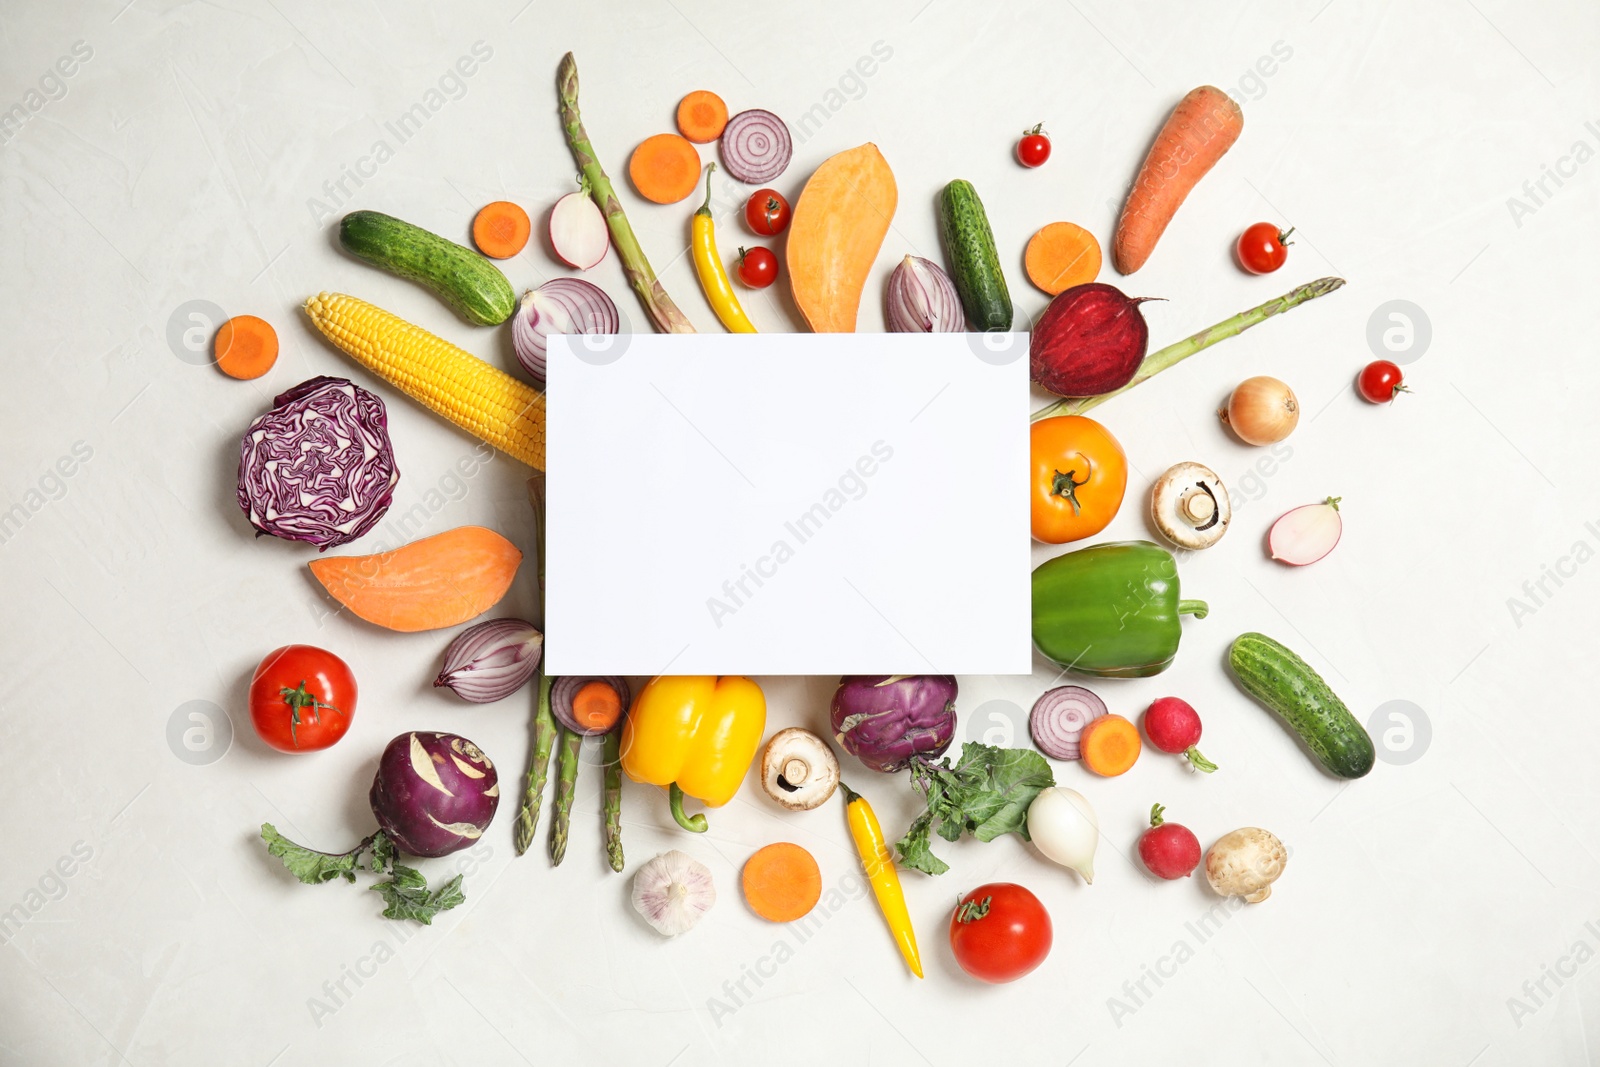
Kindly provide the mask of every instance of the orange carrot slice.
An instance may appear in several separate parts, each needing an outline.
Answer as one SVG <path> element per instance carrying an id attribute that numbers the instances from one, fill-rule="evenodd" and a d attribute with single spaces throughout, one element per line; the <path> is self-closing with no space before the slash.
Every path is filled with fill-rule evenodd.
<path id="1" fill-rule="evenodd" d="M 820 899 L 822 888 L 820 869 L 811 854 L 799 845 L 787 842 L 779 842 L 764 847 L 751 856 L 742 871 L 742 887 L 746 902 L 757 915 L 774 922 L 792 922 L 808 914 Z"/>
<path id="2" fill-rule="evenodd" d="M 1173 216 L 1194 187 L 1232 145 L 1242 132 L 1243 116 L 1240 106 L 1222 90 L 1204 85 L 1187 94 L 1170 115 L 1147 154 L 1119 219 L 1113 246 L 1113 259 L 1117 270 L 1124 275 L 1133 274 L 1146 262 Z"/>
<path id="3" fill-rule="evenodd" d="M 473 224 L 473 239 L 478 248 L 484 255 L 497 259 L 509 259 L 520 253 L 527 244 L 531 231 L 531 220 L 524 210 L 516 204 L 504 200 L 485 205 L 475 216 Z"/>
<path id="4" fill-rule="evenodd" d="M 662 204 L 675 203 L 684 199 L 696 190 L 700 173 L 700 159 L 694 145 L 682 136 L 670 134 L 657 134 L 647 139 L 636 148 L 629 162 L 630 179 L 640 195 L 653 202 Z"/>
<path id="5" fill-rule="evenodd" d="M 227 320 L 218 331 L 214 339 L 213 351 L 218 367 L 222 372 L 235 379 L 248 380 L 261 377 L 274 365 L 279 351 L 279 342 L 275 329 L 267 322 L 253 315 L 240 315 Z"/>
<path id="6" fill-rule="evenodd" d="M 700 90 L 687 94 L 680 103 L 677 110 L 677 123 L 680 133 L 690 141 L 701 144 L 717 140 L 721 136 L 729 117 L 727 106 L 720 96 L 710 91 Z"/>
<path id="7" fill-rule="evenodd" d="M 584 684 L 572 697 L 571 716 L 583 728 L 597 732 L 607 732 L 620 720 L 623 710 L 619 694 L 609 681 L 595 680 Z"/>
<path id="8" fill-rule="evenodd" d="M 1025 268 L 1031 282 L 1040 289 L 1053 296 L 1071 287 L 1096 281 L 1102 265 L 1101 247 L 1091 232 L 1071 222 L 1056 222 L 1047 225 L 1035 233 L 1028 243 L 1025 254 Z"/>
<path id="9" fill-rule="evenodd" d="M 1097 774 L 1109 777 L 1123 774 L 1133 766 L 1139 756 L 1142 745 L 1137 727 L 1126 718 L 1118 715 L 1106 715 L 1094 720 L 1082 729 L 1079 740 L 1081 760 L 1087 768 Z"/>
<path id="10" fill-rule="evenodd" d="M 454 626 L 482 614 L 506 595 L 523 555 L 510 541 L 492 530 L 475 526 L 464 526 L 415 541 L 391 551 L 370 555 L 321 558 L 308 563 L 313 574 L 332 597 L 362 619 L 391 630 L 411 632 Z"/>

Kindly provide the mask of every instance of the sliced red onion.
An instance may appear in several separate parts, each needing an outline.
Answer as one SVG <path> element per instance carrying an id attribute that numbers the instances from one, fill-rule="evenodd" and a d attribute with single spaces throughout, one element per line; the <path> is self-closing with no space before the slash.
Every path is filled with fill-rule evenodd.
<path id="1" fill-rule="evenodd" d="M 608 685 L 617 693 L 625 715 L 630 701 L 630 690 L 625 678 L 618 676 L 560 676 L 553 681 L 550 697 L 552 712 L 559 723 L 568 730 L 587 736 L 594 736 L 607 733 L 609 729 L 601 730 L 579 725 L 572 712 L 574 699 L 579 691 L 590 682 L 602 682 Z"/>
<path id="2" fill-rule="evenodd" d="M 531 623 L 515 618 L 501 618 L 477 624 L 461 632 L 447 648 L 442 668 L 433 685 L 450 689 L 463 699 L 475 703 L 490 703 L 511 695 L 523 687 L 533 676 L 541 659 L 543 636 Z"/>
<path id="3" fill-rule="evenodd" d="M 907 255 L 891 274 L 888 285 L 886 320 L 889 331 L 915 333 L 967 332 L 967 324 L 960 298 L 952 279 L 939 265 L 925 258 Z"/>
<path id="4" fill-rule="evenodd" d="M 370 530 L 387 511 L 399 476 L 387 430 L 386 408 L 381 398 L 343 378 L 321 376 L 305 381 L 275 398 L 273 408 L 253 421 L 241 439 L 236 500 L 257 532 L 310 543 L 323 550 L 350 542 Z"/>
<path id="5" fill-rule="evenodd" d="M 541 383 L 545 380 L 547 337 L 554 334 L 576 335 L 581 334 L 614 335 L 620 331 L 620 316 L 615 304 L 603 290 L 588 281 L 563 276 L 525 293 L 512 320 L 513 348 L 519 361 L 530 376 Z"/>
<path id="6" fill-rule="evenodd" d="M 1030 732 L 1035 744 L 1045 755 L 1058 760 L 1072 761 L 1080 759 L 1080 734 L 1086 725 L 1109 712 L 1106 705 L 1094 692 L 1080 686 L 1066 685 L 1047 691 L 1036 702 L 1030 714 Z"/>
<path id="7" fill-rule="evenodd" d="M 759 109 L 742 111 L 728 120 L 720 139 L 720 149 L 725 168 L 735 179 L 748 184 L 765 183 L 781 175 L 787 167 L 792 157 L 792 139 L 788 128 L 782 119 L 771 112 Z"/>

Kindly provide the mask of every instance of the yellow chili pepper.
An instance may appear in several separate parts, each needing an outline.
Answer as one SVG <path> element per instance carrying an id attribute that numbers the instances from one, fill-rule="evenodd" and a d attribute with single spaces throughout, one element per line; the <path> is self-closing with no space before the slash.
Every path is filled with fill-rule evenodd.
<path id="1" fill-rule="evenodd" d="M 682 809 L 685 794 L 711 807 L 721 807 L 734 797 L 761 742 L 767 711 L 763 692 L 755 682 L 739 676 L 681 676 L 653 678 L 636 696 L 623 726 L 620 744 L 622 768 L 634 781 L 668 787 L 672 814 L 681 827 L 697 833 L 707 829 L 703 813 L 688 817 Z"/>
<path id="2" fill-rule="evenodd" d="M 756 333 L 755 328 L 743 310 L 724 267 L 715 242 L 714 222 L 710 208 L 711 174 L 717 167 L 713 161 L 706 168 L 706 201 L 696 212 L 692 221 L 692 242 L 693 260 L 700 283 L 712 308 L 726 329 L 735 333 Z"/>
<path id="3" fill-rule="evenodd" d="M 866 800 L 841 782 L 840 786 L 846 798 L 848 826 L 879 906 L 909 968 L 916 977 L 923 978 L 923 972 L 915 935 L 894 861 L 874 811 Z"/>

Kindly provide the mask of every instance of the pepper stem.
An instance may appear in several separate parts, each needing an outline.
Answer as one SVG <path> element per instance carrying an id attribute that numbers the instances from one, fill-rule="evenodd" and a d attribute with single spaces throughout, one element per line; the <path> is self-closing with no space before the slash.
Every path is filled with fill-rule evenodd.
<path id="1" fill-rule="evenodd" d="M 1181 599 L 1178 604 L 1177 611 L 1178 615 L 1193 614 L 1198 620 L 1206 617 L 1209 611 L 1208 604 L 1204 600 Z"/>
<path id="2" fill-rule="evenodd" d="M 1185 753 L 1188 760 L 1194 768 L 1206 773 L 1214 772 L 1218 767 L 1205 758 L 1198 750 L 1196 746 L 1190 746 Z"/>
<path id="3" fill-rule="evenodd" d="M 669 802 L 671 811 L 675 820 L 682 828 L 691 832 L 702 833 L 706 831 L 708 827 L 704 814 L 698 813 L 689 817 L 685 812 L 683 806 L 685 795 L 679 785 L 674 782 L 669 787 Z"/>
<path id="4" fill-rule="evenodd" d="M 710 204 L 711 196 L 711 176 L 713 171 L 717 168 L 717 164 L 713 161 L 706 166 L 706 195 L 704 203 L 696 212 L 697 215 L 711 216 Z"/>

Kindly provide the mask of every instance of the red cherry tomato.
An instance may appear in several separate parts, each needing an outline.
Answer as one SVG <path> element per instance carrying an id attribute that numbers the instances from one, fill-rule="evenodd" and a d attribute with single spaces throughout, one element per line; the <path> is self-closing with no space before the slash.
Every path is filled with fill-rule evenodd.
<path id="1" fill-rule="evenodd" d="M 752 232 L 762 236 L 774 236 L 781 233 L 788 225 L 791 217 L 790 206 L 783 196 L 774 189 L 764 188 L 758 190 L 748 199 L 745 209 L 746 222 Z"/>
<path id="2" fill-rule="evenodd" d="M 778 271 L 778 262 L 776 256 L 769 250 L 760 246 L 747 249 L 741 247 L 738 269 L 739 278 L 748 286 L 757 289 L 765 288 L 775 281 Z"/>
<path id="3" fill-rule="evenodd" d="M 1401 392 L 1409 391 L 1403 383 L 1403 375 L 1399 366 L 1392 361 L 1378 360 L 1369 364 L 1361 371 L 1357 381 L 1358 390 L 1364 399 L 1375 404 L 1387 403 Z"/>
<path id="4" fill-rule="evenodd" d="M 1047 135 L 1042 133 L 1042 123 L 1026 132 L 1019 142 L 1016 151 L 1018 160 L 1024 167 L 1035 168 L 1047 161 L 1051 153 L 1051 143 Z"/>
<path id="5" fill-rule="evenodd" d="M 351 724 L 357 701 L 357 683 L 348 665 L 333 653 L 308 645 L 287 645 L 268 654 L 256 669 L 249 691 L 249 710 L 256 732 L 270 746 L 286 753 L 327 749 L 345 735 Z"/>
<path id="6" fill-rule="evenodd" d="M 1276 271 L 1285 263 L 1288 254 L 1289 236 L 1294 230 L 1280 231 L 1274 224 L 1264 222 L 1254 224 L 1247 228 L 1237 241 L 1235 251 L 1240 265 L 1250 273 L 1260 275 Z"/>
<path id="7" fill-rule="evenodd" d="M 1049 953 L 1053 939 L 1053 929 L 1048 913 L 1035 895 L 1024 887 L 1010 883 L 991 883 L 979 887 L 962 898 L 952 917 L 949 934 L 952 950 L 959 965 L 969 974 L 985 982 L 1000 983 L 1013 981 L 1031 972 L 1041 964 Z"/>

